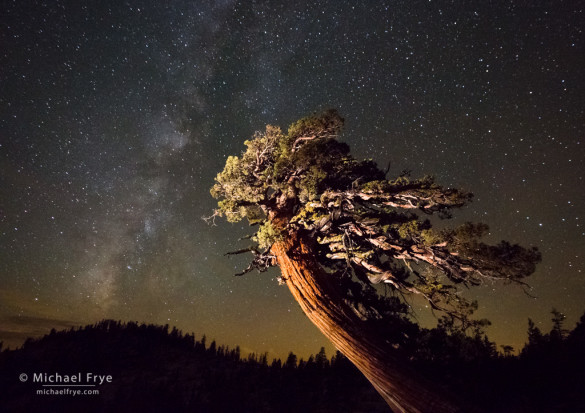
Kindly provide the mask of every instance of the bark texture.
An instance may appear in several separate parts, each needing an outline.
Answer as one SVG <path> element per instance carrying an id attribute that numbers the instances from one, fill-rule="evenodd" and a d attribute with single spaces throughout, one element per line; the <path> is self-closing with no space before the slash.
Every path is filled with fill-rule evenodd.
<path id="1" fill-rule="evenodd" d="M 430 382 L 425 380 L 388 349 L 388 345 L 374 332 L 364 328 L 364 323 L 344 300 L 334 282 L 316 261 L 310 247 L 311 242 L 298 233 L 293 233 L 272 245 L 272 251 L 282 272 L 282 276 L 294 297 L 308 317 L 335 346 L 362 372 L 384 399 L 394 412 L 424 412 L 445 413 L 471 411 L 468 407 L 464 408 L 449 398 Z"/>

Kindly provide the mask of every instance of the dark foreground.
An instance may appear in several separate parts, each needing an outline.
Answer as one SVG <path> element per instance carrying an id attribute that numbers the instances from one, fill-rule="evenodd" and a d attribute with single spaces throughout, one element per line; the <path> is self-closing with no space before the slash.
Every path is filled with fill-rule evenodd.
<path id="1" fill-rule="evenodd" d="M 142 325 L 107 320 L 81 329 L 52 333 L 38 340 L 30 340 L 19 350 L 4 350 L 0 355 L 0 412 L 115 412 L 120 411 L 167 412 L 389 412 L 388 407 L 356 369 L 339 353 L 328 359 L 323 349 L 305 361 L 291 353 L 286 360 L 268 360 L 266 355 L 241 356 L 239 347 L 232 349 L 212 343 L 164 326 Z M 403 345 L 402 351 L 411 359 L 413 366 L 443 385 L 446 391 L 454 392 L 488 412 L 585 412 L 585 315 L 573 331 L 554 331 L 544 334 L 532 325 L 528 330 L 529 342 L 519 356 L 499 355 L 490 341 L 454 335 L 447 336 L 436 330 L 420 330 L 412 348 Z"/>
<path id="2" fill-rule="evenodd" d="M 387 411 L 385 404 L 367 382 L 345 358 L 338 356 L 329 361 L 323 352 L 300 364 L 293 354 L 286 360 L 268 361 L 265 355 L 250 355 L 242 359 L 239 348 L 230 349 L 200 340 L 165 327 L 106 321 L 75 331 L 55 332 L 38 341 L 30 341 L 20 350 L 2 352 L 0 359 L 0 412 L 184 412 L 330 412 L 357 411 L 368 412 Z M 99 394 L 71 395 L 78 390 L 82 392 L 98 390 Z M 27 375 L 26 383 L 20 380 L 22 373 Z M 65 394 L 36 394 L 43 393 L 61 392 Z"/>

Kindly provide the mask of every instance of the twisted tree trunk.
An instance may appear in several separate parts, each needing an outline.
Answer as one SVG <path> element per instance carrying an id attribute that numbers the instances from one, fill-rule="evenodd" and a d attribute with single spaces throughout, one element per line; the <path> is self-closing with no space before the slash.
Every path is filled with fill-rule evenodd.
<path id="1" fill-rule="evenodd" d="M 316 261 L 310 247 L 310 240 L 297 233 L 292 233 L 284 239 L 273 244 L 271 251 L 275 256 L 282 272 L 282 276 L 294 297 L 308 317 L 321 331 L 365 376 L 395 412 L 433 412 L 438 413 L 470 411 L 469 408 L 464 409 L 421 377 L 388 349 L 388 345 L 373 331 L 365 329 L 362 321 L 353 310 L 343 299 L 337 286 L 331 276 L 326 273 Z"/>

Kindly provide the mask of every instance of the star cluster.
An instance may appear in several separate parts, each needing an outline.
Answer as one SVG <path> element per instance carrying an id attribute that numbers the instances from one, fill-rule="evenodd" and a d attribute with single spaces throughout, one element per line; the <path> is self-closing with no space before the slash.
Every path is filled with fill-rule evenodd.
<path id="1" fill-rule="evenodd" d="M 531 280 L 533 299 L 517 287 L 485 285 L 473 292 L 481 302 L 480 315 L 493 320 L 488 335 L 499 343 L 523 346 L 528 316 L 547 329 L 552 306 L 567 314 L 571 328 L 584 309 L 585 193 L 585 116 L 583 8 L 565 1 L 520 6 L 511 0 L 462 4 L 445 1 L 315 2 L 224 1 L 106 2 L 38 1 L 8 1 L 0 18 L 0 299 L 1 339 L 15 346 L 27 335 L 44 333 L 49 327 L 90 323 L 105 318 L 171 324 L 250 351 L 309 354 L 326 342 L 306 320 L 288 292 L 274 281 L 278 273 L 230 277 L 245 265 L 245 259 L 223 257 L 223 253 L 243 247 L 237 239 L 247 234 L 246 226 L 222 224 L 211 228 L 200 219 L 214 208 L 208 191 L 228 155 L 240 153 L 243 141 L 269 122 L 283 126 L 314 111 L 334 106 L 346 119 L 345 139 L 358 157 L 370 157 L 396 174 L 407 168 L 416 176 L 433 173 L 441 183 L 474 191 L 475 201 L 458 219 L 490 223 L 492 241 L 504 239 L 541 248 L 544 260 Z"/>

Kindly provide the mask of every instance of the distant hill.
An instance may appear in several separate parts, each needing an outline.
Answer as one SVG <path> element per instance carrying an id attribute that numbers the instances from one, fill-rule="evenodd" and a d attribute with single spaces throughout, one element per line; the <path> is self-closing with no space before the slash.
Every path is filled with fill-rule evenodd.
<path id="1" fill-rule="evenodd" d="M 231 349 L 201 340 L 195 340 L 194 336 L 165 326 L 143 325 L 105 320 L 97 324 L 61 332 L 52 331 L 49 335 L 37 340 L 28 340 L 21 349 L 0 352 L 0 411 L 5 412 L 302 412 L 387 412 L 388 408 L 371 386 L 345 358 L 339 354 L 328 360 L 323 352 L 299 364 L 294 353 L 285 361 L 275 360 L 269 364 L 266 355 L 251 355 L 242 359 L 239 348 Z M 100 393 L 72 395 L 67 391 L 96 391 Z M 98 379 L 97 383 L 88 380 L 87 373 Z M 20 379 L 23 373 L 28 377 L 24 383 Z M 105 383 L 99 384 L 100 374 Z M 57 392 L 64 394 L 36 394 Z"/>
<path id="2" fill-rule="evenodd" d="M 0 352 L 0 412 L 291 412 L 389 412 L 388 407 L 357 369 L 339 352 L 329 359 L 323 349 L 307 360 L 300 360 L 292 353 L 284 360 L 267 360 L 267 354 L 241 356 L 239 347 L 231 349 L 206 340 L 205 335 L 196 341 L 194 336 L 170 327 L 104 320 L 96 324 L 58 332 L 54 330 L 43 338 L 27 340 L 21 349 Z M 549 333 L 544 333 L 530 321 L 527 344 L 516 357 L 504 345 L 504 354 L 498 353 L 493 343 L 479 333 L 472 336 L 444 328 L 409 330 L 409 339 L 390 351 L 399 351 L 417 369 L 442 386 L 488 412 L 508 413 L 549 412 L 585 413 L 585 314 L 571 332 L 564 328 L 562 314 L 553 310 L 553 327 Z M 90 391 L 100 394 L 71 394 Z"/>

